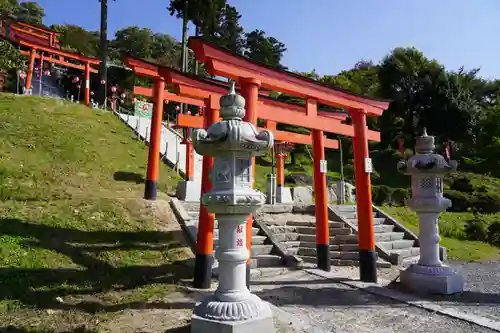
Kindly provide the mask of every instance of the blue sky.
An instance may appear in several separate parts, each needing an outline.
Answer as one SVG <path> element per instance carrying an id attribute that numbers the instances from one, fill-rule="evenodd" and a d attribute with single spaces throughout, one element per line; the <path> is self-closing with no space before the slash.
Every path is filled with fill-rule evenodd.
<path id="1" fill-rule="evenodd" d="M 481 68 L 481 75 L 487 78 L 500 78 L 500 1 L 494 0 L 316 0 L 228 0 L 243 15 L 241 22 L 246 31 L 261 29 L 286 44 L 288 49 L 282 62 L 292 70 L 309 71 L 314 69 L 321 74 L 335 74 L 342 70 L 351 68 L 359 59 L 372 60 L 377 62 L 392 49 L 399 46 L 414 46 L 423 51 L 427 57 L 436 59 L 452 70 L 464 65 L 467 69 Z M 110 0 L 109 13 L 109 30 L 110 34 L 123 27 L 135 25 L 149 28 L 156 32 L 167 33 L 180 40 L 181 22 L 168 14 L 167 7 L 170 0 Z M 64 23 L 76 24 L 91 30 L 98 30 L 100 3 L 96 0 L 36 0 L 46 11 L 45 24 Z"/>

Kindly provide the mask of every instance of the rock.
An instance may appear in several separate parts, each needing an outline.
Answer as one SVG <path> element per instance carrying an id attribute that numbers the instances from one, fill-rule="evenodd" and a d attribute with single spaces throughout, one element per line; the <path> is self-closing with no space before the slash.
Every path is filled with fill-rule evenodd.
<path id="1" fill-rule="evenodd" d="M 313 183 L 313 178 L 310 176 L 306 174 L 297 173 L 295 174 L 290 174 L 285 176 L 285 184 L 292 184 L 302 186 L 308 185 L 312 185 Z"/>
<path id="2" fill-rule="evenodd" d="M 312 204 L 313 202 L 313 190 L 312 186 L 299 186 L 292 188 L 293 203 L 297 204 Z"/>
<path id="3" fill-rule="evenodd" d="M 331 184 L 333 185 L 329 185 L 327 191 L 328 189 L 328 202 L 331 203 L 336 203 L 337 201 L 336 188 L 335 184 Z"/>

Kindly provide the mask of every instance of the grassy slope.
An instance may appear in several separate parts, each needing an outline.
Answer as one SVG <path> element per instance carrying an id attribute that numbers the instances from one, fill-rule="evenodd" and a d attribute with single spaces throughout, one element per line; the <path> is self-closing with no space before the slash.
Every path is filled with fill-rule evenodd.
<path id="1" fill-rule="evenodd" d="M 450 259 L 470 261 L 468 260 L 488 260 L 500 258 L 500 248 L 495 247 L 483 242 L 464 240 L 460 239 L 462 236 L 461 231 L 466 220 L 472 217 L 472 213 L 459 213 L 445 212 L 440 216 L 439 225 L 441 236 L 441 245 L 447 248 L 447 254 Z M 416 214 L 405 207 L 396 207 L 384 206 L 383 210 L 410 229 L 418 234 L 418 222 Z"/>
<path id="2" fill-rule="evenodd" d="M 173 284 L 190 271 L 179 265 L 179 261 L 186 259 L 190 254 L 180 242 L 180 231 L 174 227 L 169 229 L 163 215 L 151 212 L 168 211 L 159 203 L 151 205 L 142 200 L 147 148 L 134 139 L 130 131 L 110 114 L 46 99 L 0 94 L 0 319 L 3 326 L 12 325 L 33 330 L 68 329 L 77 325 L 102 324 L 110 319 L 107 309 L 140 300 L 146 300 L 152 295 L 160 296 L 171 290 L 167 284 Z M 176 181 L 175 173 L 162 166 L 159 186 L 162 191 L 169 191 Z M 46 314 L 49 309 L 60 309 L 52 313 L 49 321 Z M 94 311 L 99 311 L 98 317 L 90 317 Z"/>

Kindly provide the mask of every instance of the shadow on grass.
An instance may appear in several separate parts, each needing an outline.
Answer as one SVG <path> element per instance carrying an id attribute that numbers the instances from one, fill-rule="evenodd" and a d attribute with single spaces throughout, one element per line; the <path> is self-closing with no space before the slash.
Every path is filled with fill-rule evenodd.
<path id="1" fill-rule="evenodd" d="M 154 283 L 175 284 L 191 277 L 192 272 L 184 262 L 178 261 L 158 266 L 134 265 L 117 267 L 96 257 L 96 253 L 104 251 L 123 250 L 136 250 L 161 251 L 183 246 L 175 240 L 183 236 L 181 231 L 167 232 L 144 231 L 140 232 L 97 231 L 90 232 L 73 229 L 53 227 L 14 219 L 0 219 L 0 234 L 31 239 L 21 244 L 54 251 L 70 258 L 79 268 L 26 268 L 4 267 L 0 268 L 0 299 L 9 300 L 16 300 L 26 305 L 41 308 L 57 308 L 62 306 L 55 298 L 70 295 L 92 294 L 113 291 L 122 291 L 139 287 Z M 164 261 L 169 261 L 167 256 Z"/>
<path id="2" fill-rule="evenodd" d="M 115 181 L 131 182 L 132 183 L 141 184 L 145 182 L 144 176 L 138 173 L 122 171 L 118 171 L 114 173 L 113 177 Z"/>

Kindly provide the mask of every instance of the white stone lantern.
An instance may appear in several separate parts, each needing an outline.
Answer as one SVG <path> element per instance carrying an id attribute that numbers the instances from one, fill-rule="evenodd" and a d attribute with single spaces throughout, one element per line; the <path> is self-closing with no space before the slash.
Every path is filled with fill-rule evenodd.
<path id="1" fill-rule="evenodd" d="M 443 196 L 443 178 L 446 173 L 457 170 L 457 162 L 452 160 L 447 162 L 443 156 L 434 153 L 434 136 L 428 136 L 425 127 L 422 136 L 417 137 L 415 147 L 417 154 L 406 161 L 400 161 L 397 166 L 398 171 L 411 176 L 412 196 L 407 203 L 408 207 L 417 213 L 419 221 L 419 231 L 420 257 L 418 263 L 412 265 L 405 270 L 401 271 L 400 280 L 403 285 L 418 292 L 441 294 L 451 294 L 463 291 L 463 278 L 448 266 L 444 265 L 440 259 L 440 241 L 438 225 L 438 216 L 451 206 L 451 201 Z"/>
<path id="2" fill-rule="evenodd" d="M 241 120 L 245 114 L 245 99 L 235 93 L 233 82 L 229 95 L 220 97 L 220 116 L 224 119 L 212 125 L 206 130 L 193 130 L 191 139 L 197 154 L 214 156 L 214 164 L 210 175 L 214 189 L 202 196 L 202 203 L 208 211 L 215 214 L 219 225 L 219 246 L 215 254 L 219 264 L 219 284 L 216 292 L 195 307 L 192 317 L 191 333 L 222 332 L 274 332 L 272 312 L 268 303 L 261 300 L 258 296 L 251 294 L 246 285 L 246 262 L 249 257 L 249 252 L 246 247 L 246 224 L 248 215 L 258 210 L 264 204 L 265 196 L 252 188 L 252 156 L 265 154 L 273 145 L 273 134 L 269 131 L 258 132 L 253 124 Z"/>

